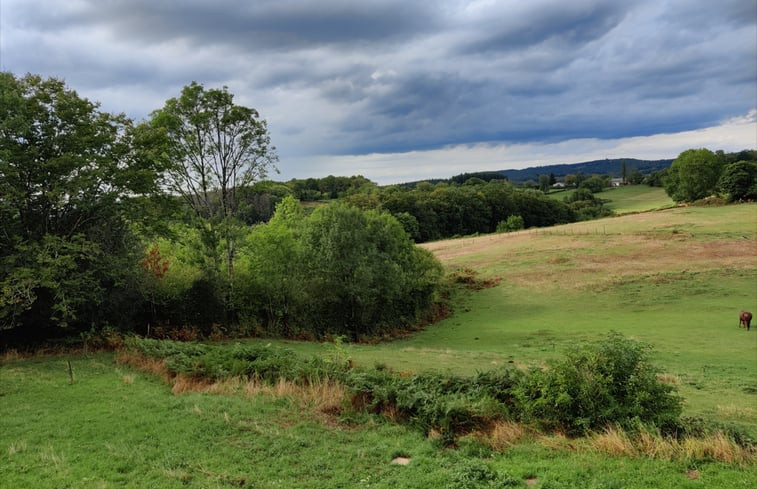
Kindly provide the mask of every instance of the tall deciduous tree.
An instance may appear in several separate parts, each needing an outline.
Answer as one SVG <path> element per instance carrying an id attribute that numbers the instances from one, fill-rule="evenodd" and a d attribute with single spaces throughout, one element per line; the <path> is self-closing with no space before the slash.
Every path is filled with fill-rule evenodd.
<path id="1" fill-rule="evenodd" d="M 665 191 L 672 199 L 678 202 L 691 202 L 711 195 L 716 193 L 718 181 L 722 170 L 723 162 L 716 154 L 707 149 L 690 149 L 681 153 L 671 165 L 667 176 L 664 182 Z"/>
<path id="2" fill-rule="evenodd" d="M 18 78 L 10 73 L 0 73 L 0 329 L 53 324 L 62 326 L 93 322 L 118 297 L 128 271 L 136 267 L 139 248 L 131 233 L 128 219 L 134 212 L 137 199 L 156 190 L 156 169 L 146 145 L 137 150 L 137 141 L 147 142 L 126 117 L 100 111 L 97 104 L 81 98 L 62 81 L 30 75 Z"/>
<path id="3" fill-rule="evenodd" d="M 237 249 L 237 224 L 240 201 L 239 190 L 264 178 L 277 160 L 275 149 L 271 144 L 266 122 L 255 109 L 236 105 L 226 86 L 221 89 L 206 89 L 200 84 L 193 82 L 184 87 L 179 97 L 168 100 L 163 108 L 153 113 L 150 124 L 153 129 L 163 131 L 168 141 L 168 154 L 172 165 L 167 173 L 170 189 L 183 197 L 198 217 L 205 235 L 206 247 L 214 262 L 214 270 L 219 270 L 223 260 L 230 290 L 233 284 L 234 260 Z M 216 250 L 223 242 L 224 259 L 218 256 Z"/>
<path id="4" fill-rule="evenodd" d="M 744 199 L 753 199 L 757 197 L 757 162 L 751 161 L 739 161 L 735 163 L 726 165 L 718 182 L 718 187 L 725 198 L 729 201 L 738 201 Z"/>

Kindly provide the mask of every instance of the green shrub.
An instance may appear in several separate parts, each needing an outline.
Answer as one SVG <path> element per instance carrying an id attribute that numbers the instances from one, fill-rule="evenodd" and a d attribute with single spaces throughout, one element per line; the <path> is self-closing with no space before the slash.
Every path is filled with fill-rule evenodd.
<path id="1" fill-rule="evenodd" d="M 325 379 L 340 380 L 344 378 L 347 366 L 334 363 L 317 357 L 303 358 L 288 349 L 259 345 L 207 345 L 133 338 L 127 341 L 126 347 L 149 357 L 166 359 L 166 368 L 173 374 L 179 374 L 211 380 L 219 380 L 232 377 L 255 378 L 274 384 L 281 378 L 300 383 L 311 383 Z"/>
<path id="2" fill-rule="evenodd" d="M 273 384 L 281 378 L 303 384 L 324 380 L 342 381 L 351 397 L 352 413 L 391 414 L 396 421 L 407 423 L 426 433 L 438 431 L 442 445 L 454 445 L 459 436 L 488 425 L 493 421 L 519 419 L 547 429 L 561 429 L 572 435 L 581 435 L 614 423 L 632 431 L 641 424 L 652 425 L 667 433 L 694 432 L 701 427 L 695 422 L 685 422 L 680 419 L 681 399 L 673 394 L 673 388 L 658 381 L 654 371 L 647 362 L 648 347 L 612 332 L 602 341 L 577 348 L 547 370 L 522 371 L 511 365 L 465 377 L 430 372 L 404 377 L 385 369 L 352 369 L 341 354 L 304 358 L 287 349 L 260 345 L 207 345 L 131 338 L 126 340 L 126 347 L 147 356 L 162 358 L 171 373 L 215 380 L 231 377 L 256 378 Z"/>
<path id="3" fill-rule="evenodd" d="M 497 224 L 496 229 L 496 233 L 510 232 L 519 230 L 524 229 L 525 224 L 523 218 L 519 215 L 509 215 L 506 221 L 501 221 Z"/>
<path id="4" fill-rule="evenodd" d="M 490 465 L 480 460 L 473 459 L 469 459 L 464 461 L 451 472 L 451 480 L 447 487 L 449 489 L 468 489 L 491 488 L 514 487 L 522 486 L 524 483 L 520 480 L 508 474 L 495 471 Z"/>
<path id="5" fill-rule="evenodd" d="M 550 369 L 533 371 L 515 390 L 524 419 L 549 429 L 560 428 L 572 435 L 579 435 L 613 424 L 629 427 L 636 422 L 651 423 L 660 428 L 675 425 L 681 413 L 681 399 L 673 394 L 673 387 L 662 383 L 656 377 L 656 373 L 647 362 L 648 347 L 628 339 L 617 333 L 610 333 L 605 339 L 595 344 L 580 347 L 570 352 L 564 360 L 554 363 Z"/>

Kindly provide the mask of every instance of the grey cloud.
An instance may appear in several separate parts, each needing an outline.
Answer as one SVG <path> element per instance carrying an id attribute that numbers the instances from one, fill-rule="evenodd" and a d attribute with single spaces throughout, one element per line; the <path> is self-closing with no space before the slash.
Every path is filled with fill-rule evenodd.
<path id="1" fill-rule="evenodd" d="M 315 45 L 366 42 L 414 36 L 436 25 L 438 15 L 422 2 L 390 1 L 372 1 L 324 0 L 316 2 L 297 0 L 261 0 L 253 2 L 242 0 L 195 1 L 151 0 L 115 0 L 108 2 L 88 0 L 88 7 L 42 17 L 39 22 L 46 28 L 61 28 L 60 16 L 71 23 L 81 25 L 111 25 L 118 37 L 140 43 L 152 43 L 180 39 L 196 46 L 208 44 L 224 44 L 233 48 L 234 52 L 261 49 L 280 51 L 305 48 Z"/>
<path id="2" fill-rule="evenodd" d="M 565 50 L 601 38 L 621 22 L 625 14 L 621 2 L 598 2 L 573 1 L 569 2 L 554 2 L 549 5 L 532 4 L 516 17 L 509 16 L 508 10 L 493 8 L 490 18 L 482 23 L 488 28 L 480 30 L 480 25 L 474 26 L 477 32 L 471 40 L 460 47 L 461 52 L 465 54 L 475 54 L 504 51 L 511 51 L 552 41 L 560 43 Z"/>
<path id="3" fill-rule="evenodd" d="M 142 118 L 193 79 L 208 86 L 228 85 L 240 101 L 254 105 L 269 122 L 274 141 L 281 154 L 346 154 L 405 151 L 484 142 L 553 141 L 585 137 L 614 138 L 700 128 L 747 112 L 757 107 L 757 4 L 752 0 L 688 0 L 621 2 L 574 0 L 412 2 L 396 0 L 249 1 L 83 0 L 76 2 L 43 2 L 39 0 L 4 0 L 3 65 L 19 74 L 29 71 L 66 78 L 72 87 L 106 95 L 105 105 Z"/>

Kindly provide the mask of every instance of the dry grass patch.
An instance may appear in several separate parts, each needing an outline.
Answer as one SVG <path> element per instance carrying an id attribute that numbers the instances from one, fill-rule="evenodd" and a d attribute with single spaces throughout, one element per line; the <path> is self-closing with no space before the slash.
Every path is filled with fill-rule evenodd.
<path id="1" fill-rule="evenodd" d="M 742 465 L 753 464 L 757 462 L 757 453 L 754 449 L 741 446 L 721 432 L 701 437 L 689 437 L 681 440 L 663 436 L 656 432 L 651 432 L 645 429 L 640 430 L 637 434 L 631 436 L 620 427 L 610 427 L 601 432 L 588 437 L 588 445 L 593 449 L 612 456 L 645 457 L 668 461 L 676 459 L 695 461 L 714 461 L 731 464 Z"/>
<path id="2" fill-rule="evenodd" d="M 509 421 L 497 421 L 492 427 L 490 431 L 485 438 L 488 443 L 496 450 L 501 450 L 507 447 L 512 446 L 522 441 L 527 435 L 527 431 L 522 424 Z"/>
<path id="3" fill-rule="evenodd" d="M 11 456 L 21 453 L 25 452 L 27 449 L 27 443 L 24 441 L 17 442 L 12 442 L 8 447 L 8 455 Z"/>
<path id="4" fill-rule="evenodd" d="M 721 462 L 743 465 L 747 463 L 754 464 L 757 460 L 757 453 L 753 450 L 740 446 L 734 442 L 723 433 L 719 432 L 703 438 L 688 438 L 683 440 L 680 444 L 680 452 L 683 457 L 687 459 L 700 460 L 713 460 Z"/>
<path id="5" fill-rule="evenodd" d="M 755 411 L 751 406 L 737 405 L 732 404 L 728 405 L 716 405 L 718 412 L 728 417 L 743 419 L 752 419 L 755 415 Z"/>
<path id="6" fill-rule="evenodd" d="M 280 398 L 290 398 L 298 401 L 303 408 L 308 407 L 326 413 L 335 413 L 339 411 L 347 398 L 345 387 L 340 383 L 329 381 L 321 381 L 303 384 L 290 381 L 281 378 L 273 386 L 257 379 L 246 381 L 243 388 L 245 394 L 250 397 L 261 395 Z"/>
<path id="7" fill-rule="evenodd" d="M 126 365 L 140 371 L 158 376 L 162 378 L 164 382 L 169 383 L 173 377 L 166 367 L 164 359 L 157 359 L 145 356 L 126 350 L 119 350 L 115 355 L 115 361 L 117 364 Z"/>
<path id="8" fill-rule="evenodd" d="M 657 373 L 656 376 L 657 380 L 664 384 L 673 385 L 681 385 L 681 380 L 679 376 L 674 374 L 664 373 Z"/>
<path id="9" fill-rule="evenodd" d="M 0 356 L 0 365 L 21 359 L 23 356 L 18 351 L 14 349 L 10 349 L 3 352 Z"/>
<path id="10" fill-rule="evenodd" d="M 751 236 L 727 237 L 712 234 L 720 224 L 715 222 L 713 230 L 696 228 L 684 234 L 678 228 L 687 228 L 689 217 L 683 214 L 653 213 L 649 215 L 633 215 L 587 223 L 578 223 L 506 234 L 499 234 L 421 244 L 450 268 L 463 266 L 487 271 L 487 275 L 500 277 L 506 282 L 517 286 L 540 289 L 565 286 L 565 273 L 571 273 L 571 287 L 579 289 L 625 279 L 629 276 L 651 276 L 680 271 L 699 272 L 733 269 L 750 270 L 757 264 L 757 242 L 752 231 Z"/>
<path id="11" fill-rule="evenodd" d="M 633 457 L 637 455 L 637 450 L 632 441 L 622 428 L 610 426 L 606 428 L 603 432 L 592 435 L 590 439 L 590 444 L 601 452 L 617 456 L 626 456 Z"/>

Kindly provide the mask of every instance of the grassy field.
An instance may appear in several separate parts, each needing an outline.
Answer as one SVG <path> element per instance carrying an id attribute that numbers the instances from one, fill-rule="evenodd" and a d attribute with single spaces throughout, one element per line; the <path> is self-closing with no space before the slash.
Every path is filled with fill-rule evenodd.
<path id="1" fill-rule="evenodd" d="M 595 196 L 608 202 L 604 205 L 619 215 L 631 213 L 644 212 L 648 211 L 668 208 L 674 206 L 674 203 L 661 187 L 651 187 L 644 185 L 631 185 L 615 188 L 609 188 L 595 195 Z M 547 194 L 554 199 L 562 200 L 572 194 L 576 190 L 570 189 L 568 190 L 554 191 Z"/>
<path id="2" fill-rule="evenodd" d="M 444 449 L 418 431 L 371 417 L 356 424 L 323 413 L 317 400 L 293 396 L 273 396 L 236 389 L 175 394 L 160 378 L 114 365 L 112 354 L 91 356 L 57 356 L 26 359 L 6 359 L 0 371 L 0 487 L 7 488 L 307 488 L 479 488 L 491 487 L 482 475 L 496 474 L 502 484 L 495 487 L 581 488 L 642 488 L 755 487 L 757 476 L 753 467 L 681 460 L 670 461 L 614 454 L 612 447 L 600 449 L 602 445 L 556 436 L 529 439 L 495 452 L 474 439 L 461 439 L 458 449 Z M 72 361 L 75 382 L 69 382 L 67 359 Z"/>
<path id="3" fill-rule="evenodd" d="M 193 392 L 176 395 L 160 378 L 114 364 L 111 354 L 20 358 L 4 357 L 0 371 L 0 487 L 79 488 L 142 487 L 353 488 L 490 487 L 474 478 L 489 469 L 514 487 L 561 488 L 729 488 L 757 486 L 755 467 L 684 459 L 662 460 L 622 454 L 586 441 L 565 439 L 559 436 L 530 438 L 494 453 L 475 439 L 462 439 L 459 449 L 444 449 L 415 430 L 376 419 L 339 420 L 315 398 L 299 396 L 272 397 L 240 388 L 217 393 Z M 501 280 L 496 288 L 456 292 L 453 316 L 408 338 L 378 345 L 345 345 L 346 352 L 357 364 L 369 366 L 380 363 L 400 371 L 439 370 L 467 374 L 509 361 L 521 366 L 542 365 L 582 339 L 593 339 L 613 329 L 654 346 L 653 360 L 685 399 L 685 414 L 736 425 L 757 437 L 757 326 L 749 333 L 737 327 L 739 309 L 757 310 L 757 204 L 721 207 L 684 207 L 543 229 L 425 244 L 452 271 L 467 267 L 483 279 Z M 329 355 L 334 345 L 276 341 L 302 353 Z M 398 455 L 411 459 L 407 466 L 391 463 Z M 75 382 L 69 380 L 66 361 L 72 360 Z"/>
<path id="4" fill-rule="evenodd" d="M 605 205 L 618 214 L 622 214 L 647 211 L 672 207 L 674 203 L 661 187 L 651 187 L 644 185 L 631 185 L 615 188 L 610 188 L 600 193 L 596 194 L 599 198 L 610 201 Z"/>

